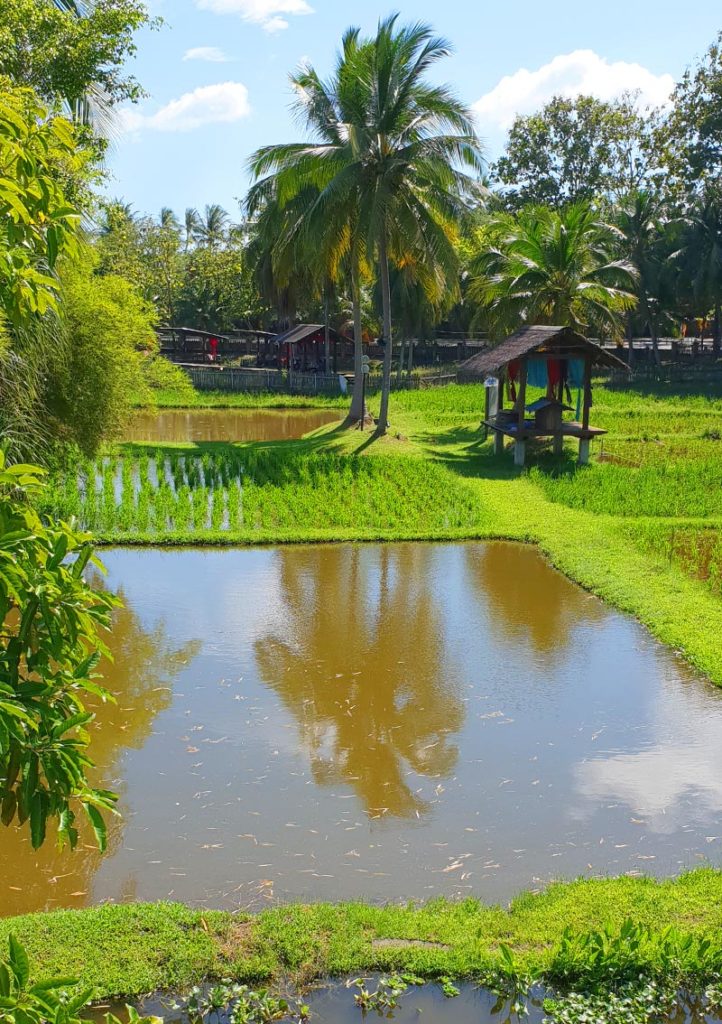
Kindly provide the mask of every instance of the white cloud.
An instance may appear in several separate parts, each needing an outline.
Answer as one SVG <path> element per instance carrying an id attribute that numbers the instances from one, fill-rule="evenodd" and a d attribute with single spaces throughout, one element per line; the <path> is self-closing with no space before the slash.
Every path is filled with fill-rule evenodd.
<path id="1" fill-rule="evenodd" d="M 494 88 L 479 99 L 473 106 L 481 124 L 504 130 L 510 128 L 516 114 L 528 114 L 537 110 L 554 96 L 574 97 L 581 94 L 590 95 L 602 100 L 611 100 L 626 92 L 639 92 L 642 105 L 660 106 L 666 104 L 675 84 L 670 74 L 656 75 L 642 65 L 621 61 L 609 62 L 591 50 L 578 50 L 568 54 L 560 55 L 536 70 L 520 69 L 512 75 L 503 77 Z"/>
<path id="2" fill-rule="evenodd" d="M 216 63 L 223 63 L 228 61 L 229 59 L 226 55 L 220 48 L 212 46 L 202 46 L 200 47 L 192 48 L 186 51 L 183 57 L 183 61 L 198 60 Z"/>
<path id="3" fill-rule="evenodd" d="M 306 0 L 196 0 L 196 5 L 202 9 L 206 9 L 218 14 L 237 14 L 248 22 L 259 25 L 267 31 L 272 33 L 288 28 L 289 22 L 283 15 L 307 15 L 313 13 L 313 9 Z"/>
<path id="4" fill-rule="evenodd" d="M 246 85 L 230 81 L 198 88 L 171 101 L 152 115 L 133 108 L 125 108 L 121 111 L 122 127 L 126 132 L 135 133 L 148 129 L 164 132 L 188 132 L 209 124 L 234 122 L 248 116 L 251 112 Z"/>

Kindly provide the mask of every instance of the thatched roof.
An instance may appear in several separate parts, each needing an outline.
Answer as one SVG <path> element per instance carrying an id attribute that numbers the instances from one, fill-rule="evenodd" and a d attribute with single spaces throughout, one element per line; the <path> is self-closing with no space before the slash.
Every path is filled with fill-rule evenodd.
<path id="1" fill-rule="evenodd" d="M 570 328 L 555 326 L 528 326 L 521 329 L 493 348 L 476 354 L 461 364 L 458 370 L 459 379 L 469 381 L 482 380 L 497 373 L 511 362 L 535 353 L 548 355 L 553 358 L 572 358 L 591 354 L 593 365 L 601 365 L 616 368 L 628 369 L 627 364 L 614 355 Z"/>

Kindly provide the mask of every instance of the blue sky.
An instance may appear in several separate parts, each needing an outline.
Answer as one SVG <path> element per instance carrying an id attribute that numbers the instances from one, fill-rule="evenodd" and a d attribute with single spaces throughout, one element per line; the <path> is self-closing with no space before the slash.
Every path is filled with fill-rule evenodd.
<path id="1" fill-rule="evenodd" d="M 290 110 L 289 72 L 305 59 L 324 72 L 330 70 L 343 29 L 354 23 L 371 33 L 379 17 L 397 9 L 404 20 L 426 20 L 453 43 L 454 53 L 439 69 L 439 78 L 451 83 L 463 100 L 476 108 L 480 132 L 492 157 L 500 151 L 512 114 L 534 110 L 555 93 L 590 92 L 605 98 L 636 87 L 649 103 L 663 103 L 674 80 L 706 49 L 722 26 L 722 9 L 712 0 L 682 5 L 671 0 L 608 0 L 602 5 L 580 4 L 578 0 L 517 0 L 492 3 L 481 0 L 414 0 L 379 7 L 361 0 L 152 0 L 151 9 L 166 20 L 161 30 L 141 32 L 132 70 L 150 95 L 145 101 L 121 112 L 122 132 L 108 163 L 112 177 L 106 191 L 131 203 L 138 212 L 156 213 L 166 204 L 180 213 L 187 207 L 220 201 L 233 215 L 248 184 L 245 161 L 257 146 L 299 138 Z"/>

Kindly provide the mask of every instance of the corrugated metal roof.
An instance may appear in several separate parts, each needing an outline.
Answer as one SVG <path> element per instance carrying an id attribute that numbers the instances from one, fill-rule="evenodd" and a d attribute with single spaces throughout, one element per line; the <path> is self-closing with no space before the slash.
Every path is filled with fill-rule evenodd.
<path id="1" fill-rule="evenodd" d="M 279 345 L 286 344 L 296 344 L 305 340 L 320 331 L 324 331 L 324 325 L 315 325 L 303 324 L 296 326 L 277 336 L 275 340 Z M 335 336 L 336 332 L 331 327 L 328 332 L 332 338 Z"/>
<path id="2" fill-rule="evenodd" d="M 567 327 L 536 325 L 524 327 L 493 348 L 477 354 L 462 363 L 458 369 L 459 379 L 470 381 L 483 380 L 491 374 L 495 374 L 509 363 L 539 350 L 543 352 L 548 351 L 550 356 L 565 357 L 565 351 L 569 349 L 569 354 L 591 353 L 593 364 L 628 369 L 627 364 L 613 354 L 605 351 L 600 346 Z"/>

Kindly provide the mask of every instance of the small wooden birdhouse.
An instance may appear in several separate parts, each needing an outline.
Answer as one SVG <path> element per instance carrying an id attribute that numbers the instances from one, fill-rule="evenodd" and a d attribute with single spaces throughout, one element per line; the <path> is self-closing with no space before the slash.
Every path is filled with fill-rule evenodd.
<path id="1" fill-rule="evenodd" d="M 526 406 L 526 410 L 534 414 L 534 425 L 536 430 L 547 432 L 551 434 L 561 431 L 564 411 L 570 411 L 570 407 L 554 399 L 542 398 Z"/>

